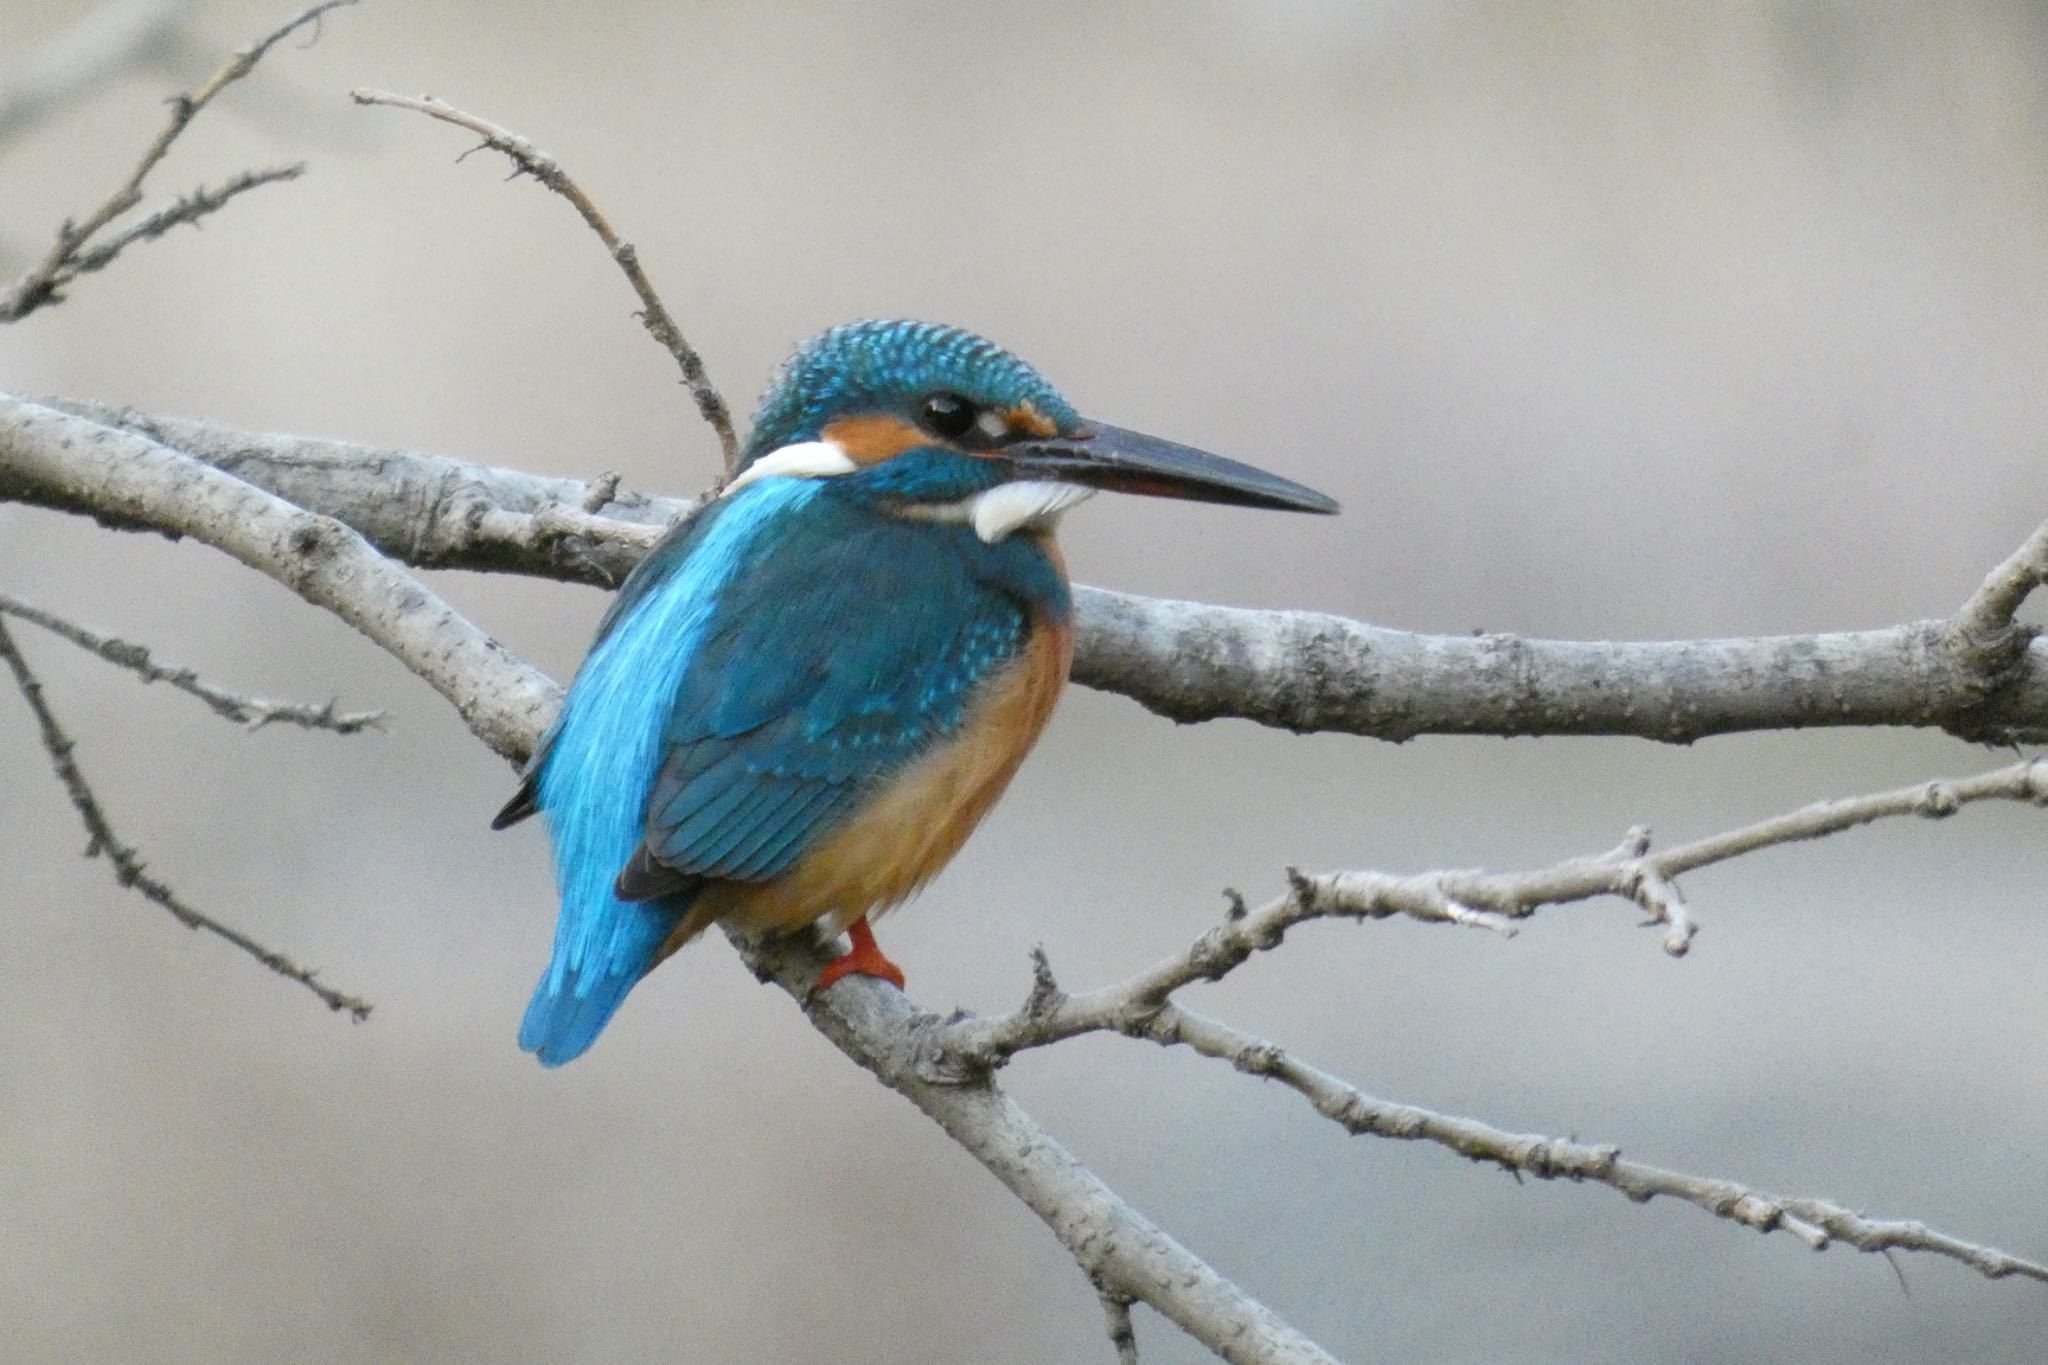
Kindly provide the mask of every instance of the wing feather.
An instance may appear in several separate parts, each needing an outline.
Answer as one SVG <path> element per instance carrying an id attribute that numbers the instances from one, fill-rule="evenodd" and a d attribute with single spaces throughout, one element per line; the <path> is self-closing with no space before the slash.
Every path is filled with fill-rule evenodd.
<path id="1" fill-rule="evenodd" d="M 856 810 L 862 797 L 959 725 L 975 685 L 1018 657 L 1030 634 L 1024 602 L 976 573 L 970 545 L 953 546 L 929 524 L 877 522 L 871 515 L 850 526 L 806 525 L 815 542 L 784 549 L 727 590 L 716 630 L 709 631 L 683 681 L 667 734 L 668 749 L 648 802 L 646 835 L 634 867 L 658 866 L 688 876 L 760 882 L 784 872 L 815 842 Z"/>

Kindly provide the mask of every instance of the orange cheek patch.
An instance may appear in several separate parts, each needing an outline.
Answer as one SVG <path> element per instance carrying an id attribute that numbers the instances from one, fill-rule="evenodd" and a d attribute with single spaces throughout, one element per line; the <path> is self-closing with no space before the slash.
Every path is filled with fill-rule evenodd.
<path id="1" fill-rule="evenodd" d="M 867 466 L 879 463 L 918 446 L 932 444 L 932 438 L 912 424 L 896 416 L 885 414 L 863 414 L 838 418 L 826 424 L 821 434 L 824 439 L 838 446 L 858 465 Z"/>
<path id="2" fill-rule="evenodd" d="M 1006 423 L 1013 433 L 1041 439 L 1050 438 L 1059 434 L 1055 423 L 1037 410 L 1034 405 L 1027 401 L 1008 410 L 1004 415 Z"/>

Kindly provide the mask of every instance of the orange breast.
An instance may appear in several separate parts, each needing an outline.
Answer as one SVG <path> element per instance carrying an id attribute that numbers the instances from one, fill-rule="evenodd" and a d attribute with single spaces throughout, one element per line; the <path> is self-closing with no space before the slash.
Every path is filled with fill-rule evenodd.
<path id="1" fill-rule="evenodd" d="M 751 930 L 786 931 L 821 919 L 835 933 L 865 913 L 884 911 L 910 896 L 946 864 L 1001 795 L 1048 721 L 1067 678 L 1073 651 L 1072 625 L 1040 622 L 1016 662 L 980 686 L 958 731 L 911 764 L 850 820 L 776 880 L 762 884 L 715 883 L 707 887 L 677 936 L 678 944 L 712 921 L 728 917 Z"/>

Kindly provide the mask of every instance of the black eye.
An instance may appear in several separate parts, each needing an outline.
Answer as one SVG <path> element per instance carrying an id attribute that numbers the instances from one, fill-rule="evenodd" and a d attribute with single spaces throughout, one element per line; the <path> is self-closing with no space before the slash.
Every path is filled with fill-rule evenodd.
<path id="1" fill-rule="evenodd" d="M 920 402 L 919 415 L 921 424 L 934 434 L 948 438 L 959 438 L 974 429 L 979 414 L 975 405 L 961 395 L 942 391 L 927 396 Z"/>

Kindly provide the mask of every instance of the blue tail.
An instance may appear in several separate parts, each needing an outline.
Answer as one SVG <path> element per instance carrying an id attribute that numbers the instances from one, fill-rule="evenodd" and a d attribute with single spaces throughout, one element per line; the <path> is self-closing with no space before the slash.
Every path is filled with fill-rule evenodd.
<path id="1" fill-rule="evenodd" d="M 586 945 L 558 942 L 553 959 L 543 974 L 526 1011 L 519 1034 L 520 1048 L 535 1054 L 543 1066 L 554 1068 L 577 1058 L 594 1043 L 633 986 L 651 969 L 661 945 L 680 918 L 682 910 L 667 900 L 618 905 L 624 922 L 613 923 L 605 952 L 578 951 Z"/>

